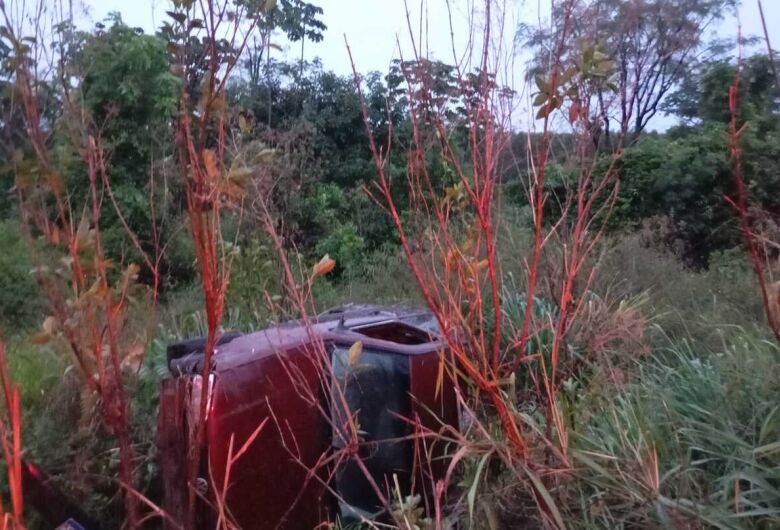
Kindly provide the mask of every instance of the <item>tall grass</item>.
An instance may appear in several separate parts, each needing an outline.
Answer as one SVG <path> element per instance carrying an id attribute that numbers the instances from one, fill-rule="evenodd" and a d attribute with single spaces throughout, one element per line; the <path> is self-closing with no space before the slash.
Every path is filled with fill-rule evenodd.
<path id="1" fill-rule="evenodd" d="M 587 419 L 575 432 L 575 458 L 579 465 L 577 475 L 587 486 L 582 491 L 587 509 L 579 513 L 583 528 L 593 523 L 603 527 L 626 527 L 638 525 L 646 527 L 713 526 L 720 528 L 775 528 L 780 522 L 780 378 L 780 351 L 775 344 L 742 330 L 738 340 L 724 343 L 722 348 L 714 351 L 686 341 L 671 344 L 637 367 L 636 381 L 605 396 L 591 396 L 585 393 L 580 397 L 580 416 Z"/>

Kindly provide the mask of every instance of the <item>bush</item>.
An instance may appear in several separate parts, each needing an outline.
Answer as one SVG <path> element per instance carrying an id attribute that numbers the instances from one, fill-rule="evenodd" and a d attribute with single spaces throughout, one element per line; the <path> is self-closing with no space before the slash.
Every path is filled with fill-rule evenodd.
<path id="1" fill-rule="evenodd" d="M 319 240 L 315 247 L 315 251 L 316 255 L 321 256 L 327 255 L 336 260 L 337 266 L 337 271 L 342 272 L 347 269 L 356 267 L 364 254 L 365 243 L 363 239 L 358 233 L 357 227 L 351 222 L 337 223 L 327 235 Z"/>
<path id="2" fill-rule="evenodd" d="M 612 220 L 615 227 L 637 226 L 642 220 L 657 216 L 666 216 L 670 221 L 670 242 L 680 241 L 687 262 L 700 266 L 706 264 L 711 251 L 734 246 L 739 240 L 739 234 L 735 227 L 733 211 L 724 199 L 724 195 L 731 193 L 733 180 L 727 152 L 724 148 L 725 129 L 719 123 L 676 136 L 646 136 L 625 150 L 620 160 L 621 191 Z"/>
<path id="3" fill-rule="evenodd" d="M 32 266 L 28 249 L 20 234 L 19 226 L 14 221 L 0 221 L 0 247 L 2 251 L 0 255 L 0 325 L 5 333 L 13 331 L 17 328 L 34 325 L 41 312 L 41 304 L 37 285 L 31 272 Z"/>
<path id="4" fill-rule="evenodd" d="M 418 286 L 410 271 L 407 261 L 399 246 L 388 244 L 374 251 L 366 253 L 359 262 L 354 262 L 348 267 L 343 276 L 334 282 L 316 281 L 314 294 L 320 308 L 326 308 L 349 303 L 398 304 L 424 305 Z"/>
<path id="5" fill-rule="evenodd" d="M 281 288 L 280 281 L 280 274 L 276 251 L 273 247 L 258 239 L 254 239 L 238 249 L 233 259 L 227 302 L 228 312 L 237 315 L 242 327 L 264 324 L 272 315 L 273 311 L 272 304 L 279 301 Z"/>

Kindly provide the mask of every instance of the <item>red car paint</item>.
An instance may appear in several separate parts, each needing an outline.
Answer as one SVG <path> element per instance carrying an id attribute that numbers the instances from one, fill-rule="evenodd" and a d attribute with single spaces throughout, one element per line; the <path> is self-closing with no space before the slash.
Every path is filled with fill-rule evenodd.
<path id="1" fill-rule="evenodd" d="M 365 357 L 385 366 L 385 372 L 366 363 L 366 372 L 389 389 L 409 389 L 402 394 L 386 397 L 426 428 L 438 431 L 444 424 L 457 429 L 458 419 L 454 388 L 441 374 L 440 357 L 446 350 L 430 312 L 364 306 L 331 311 L 310 323 L 290 322 L 258 332 L 223 339 L 213 358 L 210 400 L 206 422 L 207 444 L 198 484 L 209 501 L 200 506 L 198 528 L 214 528 L 216 498 L 220 496 L 231 445 L 234 455 L 262 422 L 266 422 L 261 432 L 229 472 L 226 506 L 235 522 L 244 530 L 287 529 L 310 529 L 336 518 L 344 507 L 331 492 L 335 488 L 364 513 L 375 508 L 364 477 L 354 475 L 355 465 L 347 462 L 341 470 L 318 464 L 333 453 L 333 446 L 340 446 L 335 408 L 341 396 L 334 395 L 335 351 L 343 362 L 346 349 L 359 340 L 363 345 Z M 159 426 L 159 453 L 165 493 L 164 508 L 175 519 L 181 520 L 187 503 L 187 456 L 191 450 L 190 438 L 196 416 L 202 361 L 202 342 L 192 341 L 168 348 L 172 376 L 162 383 Z M 398 419 L 396 410 L 384 410 L 371 388 L 360 387 L 362 375 L 348 366 L 345 373 L 344 389 L 349 385 L 350 399 L 359 399 L 365 394 L 374 400 L 364 408 L 381 417 L 361 417 L 361 411 L 353 411 L 370 431 L 375 423 L 376 433 L 368 432 L 360 450 L 378 485 L 392 484 L 395 473 L 409 490 L 402 494 L 421 493 L 429 506 L 428 487 L 445 473 L 445 461 L 440 458 L 429 459 L 427 455 L 442 456 L 445 448 L 440 445 L 430 452 L 409 442 L 408 461 L 404 460 L 407 448 L 380 438 L 388 428 L 406 430 L 391 439 L 412 434 L 412 424 Z M 392 381 L 381 379 L 388 372 Z"/>

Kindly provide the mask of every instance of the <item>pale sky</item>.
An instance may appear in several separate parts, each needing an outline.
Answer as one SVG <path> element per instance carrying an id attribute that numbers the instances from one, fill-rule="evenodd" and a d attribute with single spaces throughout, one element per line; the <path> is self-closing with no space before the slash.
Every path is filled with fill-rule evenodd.
<path id="1" fill-rule="evenodd" d="M 345 35 L 350 43 L 358 70 L 364 72 L 375 70 L 386 71 L 391 60 L 398 55 L 397 39 L 401 41 L 401 48 L 405 56 L 411 56 L 410 40 L 404 0 L 309 0 L 324 9 L 323 20 L 328 28 L 321 43 L 306 42 L 305 58 L 321 57 L 325 68 L 341 74 L 352 73 L 344 41 Z M 127 24 L 151 32 L 164 20 L 166 10 L 170 8 L 170 0 L 74 0 L 74 8 L 80 2 L 87 14 L 80 18 L 85 27 L 103 19 L 110 11 L 119 11 Z M 430 56 L 451 63 L 453 56 L 447 0 L 407 0 L 415 32 L 419 31 L 421 2 L 425 13 L 421 18 L 428 21 L 423 30 Z M 503 36 L 495 40 L 503 46 L 511 46 L 518 21 L 537 23 L 549 13 L 550 0 L 507 0 Z M 450 0 L 456 53 L 462 54 L 468 48 L 470 20 L 474 0 Z M 762 30 L 756 0 L 743 0 L 739 13 L 743 35 L 762 35 Z M 775 48 L 780 48 L 780 0 L 762 0 L 772 42 Z M 522 81 L 524 77 L 522 67 L 524 59 L 516 57 L 511 64 L 505 64 L 507 83 L 523 94 Z M 735 36 L 737 32 L 737 17 L 730 16 L 712 31 L 721 37 Z M 276 40 L 285 46 L 288 57 L 298 59 L 300 52 L 298 45 L 289 46 L 281 36 Z M 655 125 L 665 129 L 665 123 L 659 122 Z"/>
<path id="2" fill-rule="evenodd" d="M 305 56 L 308 60 L 319 56 L 323 61 L 325 68 L 344 74 L 351 72 L 344 36 L 349 40 L 358 67 L 360 71 L 386 70 L 391 60 L 398 55 L 396 41 L 400 39 L 407 53 L 411 51 L 407 46 L 409 37 L 404 0 L 309 0 L 324 9 L 322 19 L 328 28 L 324 35 L 324 40 L 319 43 L 306 42 Z M 103 19 L 111 11 L 119 11 L 127 25 L 140 27 L 150 33 L 166 16 L 164 12 L 170 8 L 170 0 L 75 0 L 80 2 L 85 13 L 81 18 L 85 26 Z M 432 56 L 451 63 L 452 56 L 450 30 L 446 0 L 423 0 L 428 22 L 427 32 L 429 49 Z M 472 0 L 451 0 L 452 5 L 455 39 L 461 52 L 468 41 L 469 18 Z M 419 30 L 420 12 L 420 0 L 408 0 L 415 31 Z M 298 59 L 300 51 L 299 44 L 290 45 L 280 36 L 278 40 L 292 58 Z M 514 30 L 507 25 L 507 37 L 510 41 Z M 514 17 L 520 11 L 512 0 Z"/>

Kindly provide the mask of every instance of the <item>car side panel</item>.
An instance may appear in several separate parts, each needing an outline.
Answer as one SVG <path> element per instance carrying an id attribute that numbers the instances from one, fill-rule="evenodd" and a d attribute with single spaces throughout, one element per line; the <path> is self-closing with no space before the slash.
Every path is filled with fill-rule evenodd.
<path id="1" fill-rule="evenodd" d="M 413 419 L 418 418 L 425 431 L 440 433 L 445 431 L 448 426 L 458 430 L 458 410 L 455 389 L 451 379 L 442 369 L 441 355 L 445 355 L 447 351 L 439 352 L 434 351 L 427 354 L 409 357 L 411 406 Z M 438 480 L 443 478 L 448 464 L 446 457 L 449 448 L 440 440 L 427 437 L 416 442 L 414 468 L 414 473 L 417 484 L 416 491 L 424 494 L 426 504 L 430 511 L 432 504 L 432 485 Z"/>
<path id="2" fill-rule="evenodd" d="M 313 469 L 329 448 L 330 428 L 323 415 L 325 402 L 317 357 L 324 354 L 312 345 L 307 345 L 256 360 L 220 373 L 215 388 L 208 421 L 209 462 L 213 479 L 211 497 L 219 496 L 225 477 L 232 436 L 232 453 L 236 454 L 260 424 L 266 423 L 254 441 L 232 467 L 228 478 L 227 505 L 238 526 L 245 530 L 292 529 L 313 528 L 330 517 L 331 509 L 329 498 L 320 480 L 324 475 L 324 468 L 317 477 L 307 473 L 307 469 Z"/>

